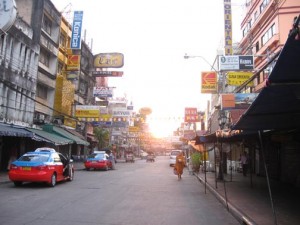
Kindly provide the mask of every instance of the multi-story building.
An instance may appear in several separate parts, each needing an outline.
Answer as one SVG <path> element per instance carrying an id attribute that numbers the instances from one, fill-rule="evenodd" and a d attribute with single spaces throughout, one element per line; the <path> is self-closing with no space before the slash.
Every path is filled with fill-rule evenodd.
<path id="1" fill-rule="evenodd" d="M 242 31 L 242 39 L 240 42 L 240 47 L 242 55 L 254 55 L 255 63 L 255 73 L 252 79 L 254 82 L 254 87 L 243 87 L 239 88 L 239 91 L 245 91 L 247 88 L 249 92 L 259 92 L 265 83 L 276 62 L 276 59 L 287 39 L 288 35 L 293 23 L 294 18 L 299 15 L 300 8 L 300 4 L 298 0 L 289 0 L 285 1 L 273 0 L 248 0 L 246 3 L 246 13 L 241 25 Z"/>
<path id="2" fill-rule="evenodd" d="M 32 27 L 34 36 L 32 37 L 35 41 L 39 42 L 40 46 L 38 72 L 36 90 L 36 97 L 35 95 L 36 102 L 34 116 L 38 122 L 39 121 L 52 122 L 54 100 L 55 94 L 55 89 L 57 70 L 57 58 L 59 45 L 60 29 L 60 24 L 61 16 L 50 0 L 33 1 L 31 0 L 17 0 L 16 2 L 18 7 L 19 15 Z M 42 21 L 38 23 L 37 21 Z"/>

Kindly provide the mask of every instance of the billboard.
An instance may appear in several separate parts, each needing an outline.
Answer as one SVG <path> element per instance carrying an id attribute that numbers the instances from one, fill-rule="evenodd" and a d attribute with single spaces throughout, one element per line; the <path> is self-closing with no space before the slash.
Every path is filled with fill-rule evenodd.
<path id="1" fill-rule="evenodd" d="M 254 59 L 253 55 L 233 55 L 231 56 L 219 56 L 219 67 L 220 71 L 233 71 L 242 70 L 246 71 L 253 70 L 254 68 Z"/>
<path id="2" fill-rule="evenodd" d="M 97 68 L 119 68 L 123 67 L 124 63 L 124 55 L 121 53 L 101 53 L 94 56 L 94 67 Z"/>
<path id="3" fill-rule="evenodd" d="M 92 71 L 92 75 L 95 77 L 121 77 L 123 76 L 123 72 L 121 71 Z"/>
<path id="4" fill-rule="evenodd" d="M 239 86 L 241 85 L 248 80 L 253 76 L 253 73 L 251 72 L 228 72 L 226 77 L 227 79 L 227 84 L 233 86 Z M 251 87 L 255 85 L 254 84 L 253 81 L 246 85 L 249 87 L 250 85 Z"/>
<path id="5" fill-rule="evenodd" d="M 217 72 L 211 71 L 207 71 L 209 72 L 202 72 L 201 75 L 201 93 L 208 93 L 213 94 L 217 93 Z"/>
<path id="6" fill-rule="evenodd" d="M 247 109 L 253 102 L 256 98 L 258 94 L 259 93 L 234 93 L 230 94 L 221 94 L 221 108 L 222 110 L 231 109 Z"/>
<path id="7" fill-rule="evenodd" d="M 99 118 L 100 112 L 100 106 L 81 105 L 76 105 L 75 110 L 75 117 L 84 118 Z"/>
<path id="8" fill-rule="evenodd" d="M 72 29 L 72 33 L 70 47 L 72 49 L 80 49 L 81 47 L 81 31 L 82 27 L 83 11 L 74 11 L 74 15 Z"/>

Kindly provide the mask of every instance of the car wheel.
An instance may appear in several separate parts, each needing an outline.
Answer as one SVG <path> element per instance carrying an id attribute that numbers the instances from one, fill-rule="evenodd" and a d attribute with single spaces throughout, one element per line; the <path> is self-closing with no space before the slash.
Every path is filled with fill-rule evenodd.
<path id="1" fill-rule="evenodd" d="M 53 173 L 51 177 L 50 184 L 49 185 L 50 187 L 54 187 L 55 186 L 57 181 L 56 176 L 57 175 Z"/>
<path id="2" fill-rule="evenodd" d="M 74 177 L 74 171 L 71 169 L 70 169 L 68 181 L 73 181 Z"/>
<path id="3" fill-rule="evenodd" d="M 89 169 L 91 168 L 86 168 L 87 171 L 91 170 Z"/>
<path id="4" fill-rule="evenodd" d="M 18 187 L 22 186 L 22 183 L 24 182 L 20 181 L 15 181 L 14 184 L 17 188 Z"/>

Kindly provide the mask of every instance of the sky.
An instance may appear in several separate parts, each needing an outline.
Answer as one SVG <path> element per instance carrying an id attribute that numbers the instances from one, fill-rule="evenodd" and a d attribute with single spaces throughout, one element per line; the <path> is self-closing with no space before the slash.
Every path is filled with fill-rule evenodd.
<path id="1" fill-rule="evenodd" d="M 122 53 L 124 57 L 124 66 L 118 70 L 123 71 L 123 77 L 109 78 L 108 87 L 115 87 L 114 97 L 126 97 L 133 104 L 135 112 L 144 107 L 150 107 L 152 111 L 152 122 L 156 122 L 156 126 L 158 130 L 163 128 L 162 123 L 167 121 L 177 125 L 179 121 L 170 118 L 183 118 L 185 107 L 194 107 L 204 111 L 210 98 L 210 94 L 201 94 L 201 82 L 200 75 L 202 71 L 211 71 L 211 66 L 215 60 L 218 50 L 223 50 L 224 42 L 224 10 L 223 0 L 212 0 L 208 1 L 194 0 L 84 0 L 52 0 L 57 9 L 68 19 L 72 20 L 74 11 L 83 11 L 83 35 L 85 32 L 86 42 L 91 46 L 93 54 L 115 52 Z M 240 24 L 243 17 L 244 0 L 232 0 L 233 42 L 239 42 L 241 38 Z M 184 54 L 202 57 L 184 59 Z"/>

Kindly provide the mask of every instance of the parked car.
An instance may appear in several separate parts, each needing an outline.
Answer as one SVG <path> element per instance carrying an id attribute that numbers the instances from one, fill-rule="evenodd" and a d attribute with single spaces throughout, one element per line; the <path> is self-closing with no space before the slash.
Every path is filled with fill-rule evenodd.
<path id="1" fill-rule="evenodd" d="M 62 154 L 56 151 L 52 148 L 42 147 L 44 148 L 38 148 L 32 152 L 28 152 L 23 155 L 18 159 L 12 162 L 10 168 L 8 175 L 10 180 L 14 182 L 15 186 L 21 186 L 25 182 L 46 182 L 49 186 L 53 187 L 57 184 L 55 183 L 66 180 L 68 181 L 72 181 L 74 177 L 74 171 L 73 160 L 66 157 Z"/>
<path id="2" fill-rule="evenodd" d="M 181 150 L 172 150 L 170 153 L 169 164 L 170 166 L 174 166 L 176 162 L 176 156 L 181 152 L 183 151 Z"/>
<path id="3" fill-rule="evenodd" d="M 84 163 L 86 170 L 94 169 L 99 169 L 106 170 L 113 169 L 113 165 L 111 160 L 109 159 L 109 155 L 104 151 L 94 151 L 94 153 L 90 154 L 87 158 Z"/>

